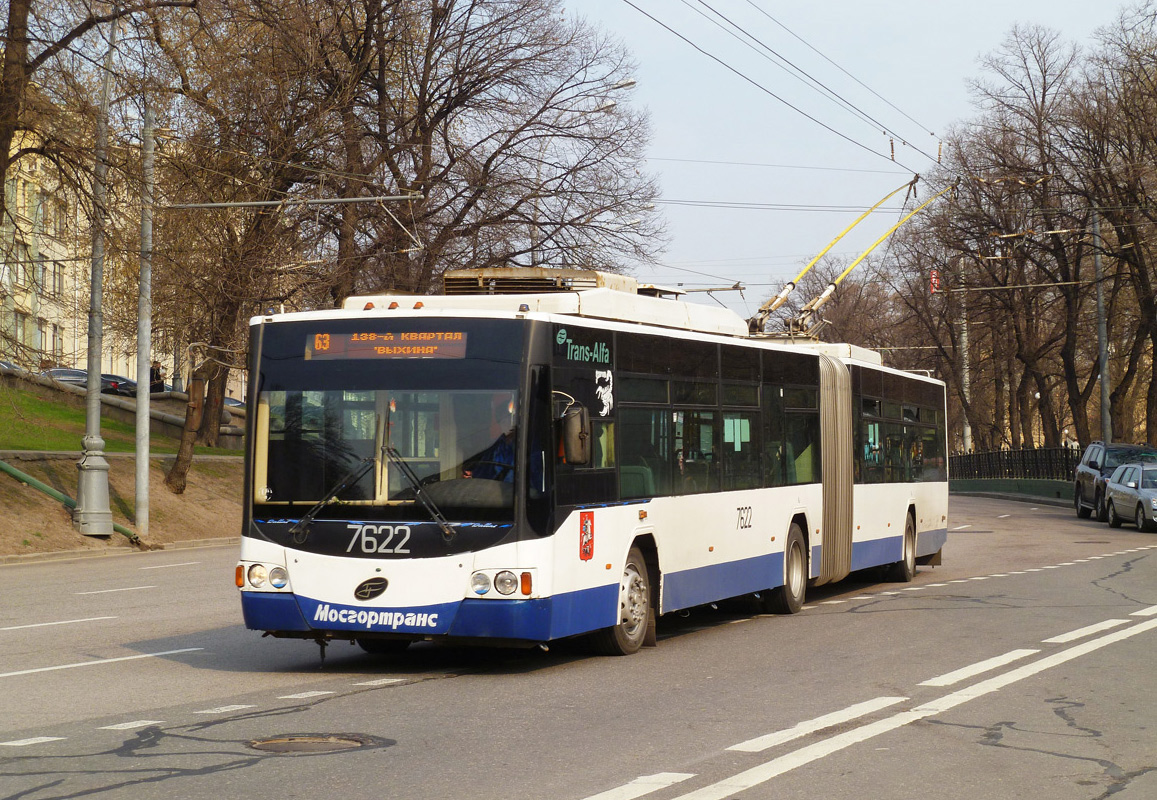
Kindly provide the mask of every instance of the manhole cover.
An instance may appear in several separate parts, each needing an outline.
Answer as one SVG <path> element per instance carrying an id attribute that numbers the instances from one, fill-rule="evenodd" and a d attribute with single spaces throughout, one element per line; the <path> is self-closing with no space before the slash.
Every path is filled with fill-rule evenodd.
<path id="1" fill-rule="evenodd" d="M 387 744 L 386 740 L 382 740 L 375 737 L 357 734 L 291 734 L 249 741 L 248 746 L 261 751 L 292 754 L 297 753 L 324 753 L 344 751 L 370 746 L 375 747 Z"/>

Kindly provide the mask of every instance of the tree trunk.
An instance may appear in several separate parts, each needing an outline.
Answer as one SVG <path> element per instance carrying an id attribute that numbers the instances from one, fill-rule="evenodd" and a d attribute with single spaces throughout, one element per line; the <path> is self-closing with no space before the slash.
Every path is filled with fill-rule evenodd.
<path id="1" fill-rule="evenodd" d="M 195 440 L 203 421 L 205 380 L 203 373 L 204 365 L 192 374 L 188 388 L 188 399 L 185 422 L 176 458 L 172 467 L 164 479 L 165 486 L 174 494 L 182 494 L 186 487 L 187 474 L 192 462 Z"/>

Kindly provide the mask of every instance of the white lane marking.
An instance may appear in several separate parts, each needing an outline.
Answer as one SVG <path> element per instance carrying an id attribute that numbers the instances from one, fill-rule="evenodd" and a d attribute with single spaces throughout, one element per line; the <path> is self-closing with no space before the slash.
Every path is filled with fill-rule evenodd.
<path id="1" fill-rule="evenodd" d="M 1026 570 L 1026 572 L 1036 572 L 1043 571 L 1043 568 L 1031 568 Z"/>
<path id="2" fill-rule="evenodd" d="M 976 576 L 969 579 L 967 580 L 974 581 L 979 581 L 988 580 L 990 576 Z"/>
<path id="3" fill-rule="evenodd" d="M 971 524 L 968 524 L 964 525 L 958 526 L 952 529 L 952 530 L 956 531 L 957 530 L 961 530 L 972 527 L 972 525 Z"/>
<path id="4" fill-rule="evenodd" d="M 695 774 L 687 773 L 660 773 L 655 775 L 639 777 L 627 784 L 586 798 L 586 800 L 631 800 L 686 780 L 695 776 Z"/>
<path id="5" fill-rule="evenodd" d="M 321 696 L 334 694 L 334 691 L 308 691 L 284 696 L 280 696 L 276 699 L 303 699 Z"/>
<path id="6" fill-rule="evenodd" d="M 113 589 L 100 590 L 80 592 L 75 592 L 76 595 L 92 595 L 97 594 L 130 591 L 145 589 L 158 588 L 154 585 L 147 585 L 145 586 L 129 587 Z"/>
<path id="7" fill-rule="evenodd" d="M 153 653 L 149 653 L 131 656 L 104 659 L 61 665 L 23 670 L 5 673 L 0 673 L 0 678 L 75 668 L 93 666 L 139 659 L 158 657 L 202 650 L 204 648 L 196 647 Z"/>
<path id="8" fill-rule="evenodd" d="M 1065 643 L 1079 639 L 1099 632 L 1117 627 L 1125 624 L 1129 624 L 1130 620 L 1118 619 L 1110 619 L 1063 634 L 1043 640 L 1042 643 Z"/>
<path id="9" fill-rule="evenodd" d="M 1030 511 L 1035 511 L 1040 510 L 1039 507 L 1034 507 L 1030 508 Z"/>
<path id="10" fill-rule="evenodd" d="M 1050 565 L 1043 568 L 1041 569 L 1054 569 L 1059 568 L 1060 565 Z"/>
<path id="11" fill-rule="evenodd" d="M 948 582 L 950 583 L 963 583 L 970 579 L 955 579 L 950 581 Z"/>
<path id="12" fill-rule="evenodd" d="M 163 721 L 155 720 L 138 720 L 134 721 L 99 727 L 98 730 L 130 730 L 147 726 L 163 724 Z"/>
<path id="13" fill-rule="evenodd" d="M 1073 562 L 1069 561 L 1071 562 L 1063 562 L 1058 565 L 1059 566 L 1066 566 L 1075 565 L 1073 564 L 1077 562 Z"/>
<path id="14" fill-rule="evenodd" d="M 1002 515 L 998 515 L 997 519 L 1001 519 L 1008 518 L 1012 515 L 1008 514 L 1004 514 Z"/>
<path id="15" fill-rule="evenodd" d="M 1014 571 L 1007 574 L 1010 576 L 1025 574 L 1025 571 Z"/>
<path id="16" fill-rule="evenodd" d="M 1076 646 L 945 696 L 936 701 L 873 723 L 842 733 L 774 759 L 691 793 L 679 796 L 676 800 L 722 800 L 770 780 L 775 777 L 851 746 L 944 711 L 1116 642 L 1156 628 L 1157 620 L 1152 620 L 1121 631 Z"/>
<path id="17" fill-rule="evenodd" d="M 380 686 L 400 682 L 404 680 L 400 678 L 382 678 L 384 679 L 379 679 L 351 684 L 355 686 Z"/>
<path id="18" fill-rule="evenodd" d="M 937 588 L 946 586 L 948 584 L 942 583 L 935 583 L 931 584 L 928 584 L 927 587 L 930 588 Z"/>
<path id="19" fill-rule="evenodd" d="M 0 742 L 0 746 L 5 746 L 18 747 L 62 740 L 67 737 L 35 737 L 26 739 Z"/>
<path id="20" fill-rule="evenodd" d="M 874 599 L 872 595 L 861 595 L 859 596 L 851 597 L 850 600 L 863 600 Z"/>
<path id="21" fill-rule="evenodd" d="M 249 704 L 237 704 L 235 705 L 229 705 L 193 712 L 199 714 L 216 714 L 227 713 L 255 707 L 255 705 Z"/>
<path id="22" fill-rule="evenodd" d="M 918 586 L 916 587 L 910 587 L 902 589 L 901 591 L 909 592 L 916 591 L 920 591 L 924 589 L 924 586 Z"/>
<path id="23" fill-rule="evenodd" d="M 180 563 L 168 564 L 140 567 L 139 570 L 150 570 L 196 565 L 200 564 L 202 562 L 182 562 Z"/>
<path id="24" fill-rule="evenodd" d="M 882 595 L 890 596 L 897 595 L 900 593 L 896 591 L 885 591 L 880 593 Z"/>
<path id="25" fill-rule="evenodd" d="M 859 718 L 904 701 L 907 697 L 879 697 L 872 700 L 860 703 L 841 710 L 799 723 L 795 726 L 752 739 L 727 748 L 728 750 L 747 752 L 760 752 L 826 728 Z"/>
<path id="26" fill-rule="evenodd" d="M 31 628 L 51 626 L 103 620 L 117 619 L 113 616 L 102 616 L 100 617 L 77 619 L 13 626 L 0 628 L 0 631 L 6 631 Z"/>
<path id="27" fill-rule="evenodd" d="M 994 574 L 988 577 L 997 578 L 1002 577 L 1006 577 L 1010 574 L 1006 573 L 1003 573 L 999 574 Z"/>
<path id="28" fill-rule="evenodd" d="M 920 683 L 921 686 L 948 686 L 979 674 L 996 668 L 1036 653 L 1041 651 L 1034 649 L 1020 649 L 973 664 Z"/>
<path id="29" fill-rule="evenodd" d="M 842 604 L 847 601 L 843 600 L 831 600 L 827 601 L 823 601 L 821 604 L 827 605 L 831 605 Z"/>
<path id="30" fill-rule="evenodd" d="M 1143 617 L 1157 615 L 1157 606 L 1151 606 L 1151 607 L 1134 612 L 1129 616 L 1134 616 Z"/>

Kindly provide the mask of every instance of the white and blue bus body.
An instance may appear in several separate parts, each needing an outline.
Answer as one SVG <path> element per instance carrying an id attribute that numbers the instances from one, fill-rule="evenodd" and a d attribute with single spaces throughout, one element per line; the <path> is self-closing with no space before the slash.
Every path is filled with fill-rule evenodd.
<path id="1" fill-rule="evenodd" d="M 243 541 L 237 576 L 246 626 L 281 637 L 354 640 L 374 653 L 422 639 L 466 639 L 528 645 L 589 633 L 604 652 L 631 653 L 653 636 L 657 615 L 741 595 L 758 595 L 769 609 L 791 612 L 802 606 L 805 587 L 841 579 L 854 570 L 889 565 L 897 580 L 910 580 L 917 562 L 937 564 L 947 531 L 945 396 L 942 382 L 883 367 L 875 354 L 845 345 L 799 344 L 747 336 L 745 322 L 730 312 L 606 288 L 544 294 L 355 298 L 343 310 L 258 317 L 252 320 Z M 568 460 L 562 421 L 570 408 L 586 409 L 578 422 L 586 456 Z"/>

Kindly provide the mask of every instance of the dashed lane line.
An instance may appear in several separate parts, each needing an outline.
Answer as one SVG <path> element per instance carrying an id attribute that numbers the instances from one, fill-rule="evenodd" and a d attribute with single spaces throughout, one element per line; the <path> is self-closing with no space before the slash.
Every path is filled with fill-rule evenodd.
<path id="1" fill-rule="evenodd" d="M 35 737 L 26 739 L 0 742 L 0 746 L 20 747 L 56 741 L 62 741 L 67 737 Z"/>
<path id="2" fill-rule="evenodd" d="M 234 705 L 227 705 L 214 708 L 201 710 L 193 712 L 199 714 L 222 714 L 257 707 L 253 704 L 236 704 Z"/>
<path id="3" fill-rule="evenodd" d="M 112 616 L 100 616 L 100 617 L 76 619 L 12 626 L 4 627 L 0 628 L 0 631 L 7 631 L 69 624 L 96 621 L 116 619 L 118 617 Z"/>
<path id="4" fill-rule="evenodd" d="M 1055 644 L 1066 643 L 1072 641 L 1123 625 L 1129 624 L 1130 620 L 1118 619 L 1111 619 L 1043 640 L 1041 642 Z"/>
<path id="5" fill-rule="evenodd" d="M 138 569 L 143 570 L 151 570 L 171 568 L 195 565 L 202 563 L 203 562 L 185 562 L 169 564 L 156 565 L 141 567 Z"/>
<path id="6" fill-rule="evenodd" d="M 155 585 L 146 585 L 144 586 L 129 587 L 101 590 L 78 592 L 73 593 L 76 595 L 91 595 L 139 590 L 157 588 Z"/>
<path id="7" fill-rule="evenodd" d="M 631 800 L 671 786 L 678 783 L 694 777 L 693 773 L 660 773 L 655 775 L 639 777 L 627 784 L 587 798 L 585 800 Z"/>
<path id="8" fill-rule="evenodd" d="M 970 665 L 922 682 L 917 685 L 942 687 L 948 686 L 1008 664 L 1039 652 L 1039 650 L 1031 649 L 1019 649 Z"/>
<path id="9" fill-rule="evenodd" d="M 198 651 L 204 649 L 199 647 L 193 647 L 155 653 L 150 653 L 67 664 L 1 673 L 0 678 L 4 678 L 30 674 L 85 667 L 96 666 L 112 663 L 179 654 Z"/>
<path id="10" fill-rule="evenodd" d="M 164 721 L 156 720 L 136 720 L 133 721 L 104 726 L 97 728 L 97 730 L 112 730 L 114 731 L 129 730 L 156 725 L 164 724 Z"/>
<path id="11" fill-rule="evenodd" d="M 1145 617 L 1157 615 L 1157 606 L 1153 606 L 1134 612 L 1132 612 L 1131 616 Z"/>
<path id="12" fill-rule="evenodd" d="M 330 691 L 308 691 L 284 696 L 280 696 L 276 699 L 304 699 L 334 694 L 336 692 Z"/>
<path id="13" fill-rule="evenodd" d="M 802 737 L 823 729 L 854 720 L 904 701 L 909 698 L 904 697 L 884 696 L 860 703 L 841 710 L 799 723 L 795 726 L 748 740 L 727 748 L 727 750 L 757 753 Z"/>

